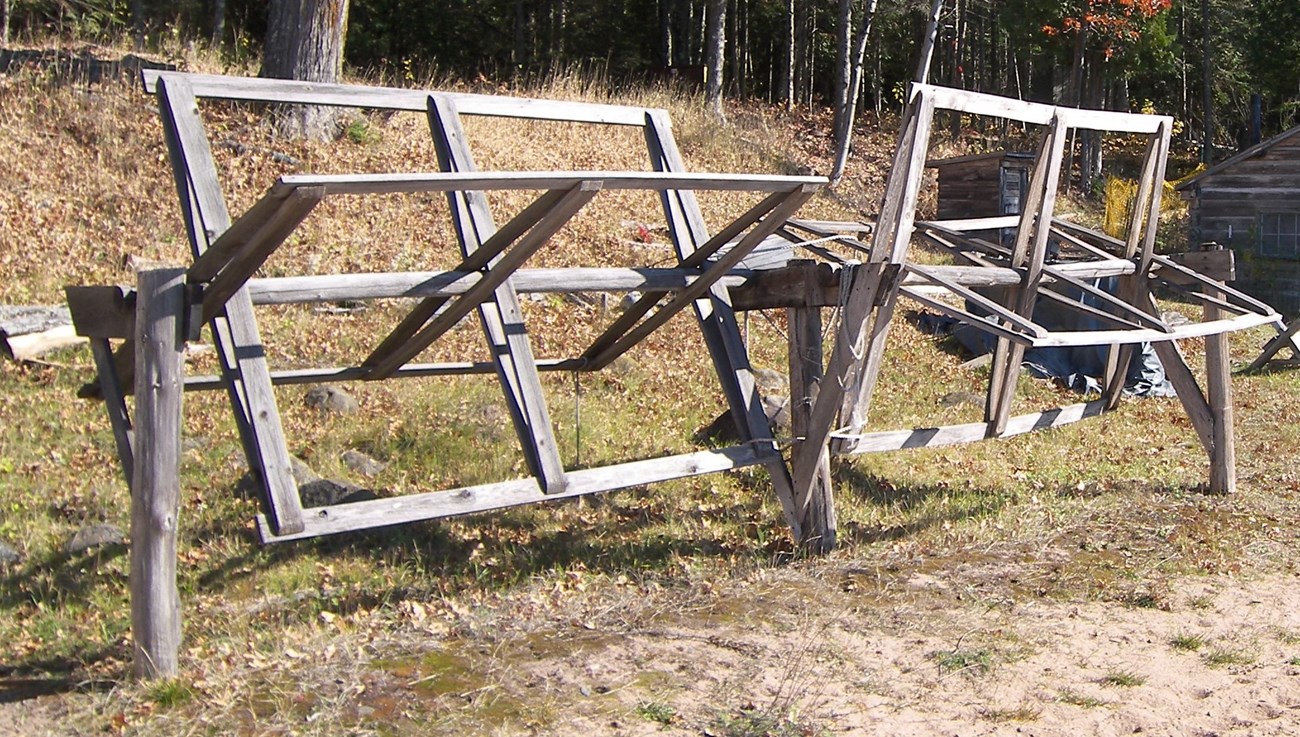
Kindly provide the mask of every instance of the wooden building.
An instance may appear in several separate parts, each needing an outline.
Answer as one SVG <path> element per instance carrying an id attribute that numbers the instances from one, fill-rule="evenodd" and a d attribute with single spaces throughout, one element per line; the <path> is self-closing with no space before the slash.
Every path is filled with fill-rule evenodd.
<path id="1" fill-rule="evenodd" d="M 925 166 L 938 170 L 938 192 L 937 219 L 942 220 L 991 217 L 1020 214 L 1021 210 L 1021 196 L 1028 188 L 1029 176 L 1034 160 L 1033 154 L 1001 151 L 928 161 Z M 1000 234 L 988 233 L 975 233 L 981 237 L 997 238 L 1005 242 L 1015 229 L 1004 229 Z"/>
<path id="2" fill-rule="evenodd" d="M 1189 244 L 1193 250 L 1200 244 L 1213 241 L 1236 252 L 1237 287 L 1271 304 L 1281 312 L 1291 315 L 1300 314 L 1300 134 L 1300 125 L 1269 140 L 1249 148 L 1189 179 L 1177 188 L 1183 198 L 1189 202 Z"/>

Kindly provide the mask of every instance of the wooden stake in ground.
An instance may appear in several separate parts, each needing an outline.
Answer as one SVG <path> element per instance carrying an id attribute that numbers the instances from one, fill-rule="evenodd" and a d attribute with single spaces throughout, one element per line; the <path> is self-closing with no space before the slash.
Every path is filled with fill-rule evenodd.
<path id="1" fill-rule="evenodd" d="M 176 576 L 176 539 L 179 496 L 180 428 L 182 407 L 183 361 L 184 269 L 147 270 L 138 274 L 135 389 L 137 421 L 131 528 L 131 568 L 130 577 L 135 676 L 146 679 L 175 676 L 178 671 L 181 618 Z"/>

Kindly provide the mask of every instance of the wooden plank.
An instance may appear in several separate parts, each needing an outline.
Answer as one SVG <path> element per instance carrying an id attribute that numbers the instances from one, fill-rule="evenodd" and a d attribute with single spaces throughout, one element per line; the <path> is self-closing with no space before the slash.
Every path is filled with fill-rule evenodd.
<path id="1" fill-rule="evenodd" d="M 120 466 L 128 488 L 132 488 L 134 483 L 134 433 L 125 400 L 126 395 L 116 368 L 113 354 L 107 339 L 99 338 L 91 338 L 92 354 L 97 368 L 99 385 L 112 430 Z"/>
<path id="2" fill-rule="evenodd" d="M 522 210 L 503 227 L 494 231 L 474 248 L 466 253 L 462 244 L 463 260 L 454 271 L 470 273 L 477 273 L 494 262 L 503 251 L 534 227 L 552 211 L 569 190 L 553 190 L 544 193 Z M 448 304 L 448 298 L 440 296 L 427 298 L 414 308 L 380 343 L 363 362 L 363 365 L 379 366 L 398 354 L 426 324 Z M 376 372 L 374 378 L 384 378 Z M 483 277 L 479 274 L 475 284 Z M 544 241 L 536 243 L 539 247 Z"/>
<path id="3" fill-rule="evenodd" d="M 1235 419 L 1231 393 L 1231 363 L 1227 333 L 1219 333 L 1206 337 L 1205 351 L 1207 400 L 1213 420 L 1212 447 L 1209 456 L 1210 463 L 1209 490 L 1213 493 L 1231 494 L 1236 492 Z M 1207 304 L 1204 309 L 1204 320 L 1212 323 L 1223 317 L 1223 312 L 1214 304 Z M 1213 290 L 1207 290 L 1208 296 L 1214 297 L 1218 294 Z"/>
<path id="4" fill-rule="evenodd" d="M 1024 266 L 1027 271 L 1024 285 L 1014 294 L 1014 312 L 1031 318 L 1037 300 L 1048 244 L 1051 218 L 1060 177 L 1066 137 L 1065 127 L 1060 117 L 1055 117 L 1051 123 L 1041 148 L 1025 200 L 1025 208 L 1012 257 L 1012 266 Z M 998 339 L 990 369 L 990 382 L 985 415 L 990 435 L 995 436 L 1003 432 L 1010 416 L 1025 349 L 1024 345 Z M 1035 336 L 1035 344 L 1043 338 Z"/>
<path id="5" fill-rule="evenodd" d="M 822 379 L 822 323 L 820 307 L 802 307 L 787 310 L 789 382 L 790 390 L 789 407 L 792 441 L 792 457 L 815 450 L 803 448 L 815 397 Z M 824 554 L 835 548 L 836 522 L 829 456 L 823 445 L 819 450 L 818 469 L 808 497 L 794 499 L 800 513 L 805 546 L 811 553 Z M 820 291 L 815 271 L 803 270 L 808 291 Z"/>
<path id="6" fill-rule="evenodd" d="M 610 355 L 606 361 L 601 359 L 622 341 L 644 316 L 652 310 L 662 297 L 663 292 L 648 292 L 624 309 L 622 313 L 596 337 L 582 355 L 597 369 L 603 367 L 627 350 L 629 344 L 616 354 Z M 679 261 L 678 268 L 695 269 L 703 265 L 725 245 L 769 213 L 790 195 L 778 193 L 765 198 L 716 235 L 708 239 Z M 762 239 L 748 239 L 745 250 L 737 254 L 728 253 L 728 270 L 737 265 Z M 707 272 L 717 281 L 726 273 L 716 273 L 716 265 Z M 697 298 L 709 289 L 707 284 L 696 292 Z M 678 304 L 677 309 L 684 308 L 687 303 Z M 701 279 L 705 272 L 700 272 Z"/>
<path id="7" fill-rule="evenodd" d="M 545 493 L 562 493 L 568 483 L 560 458 L 531 345 L 516 292 L 508 278 L 496 287 L 492 301 L 479 305 L 478 313 L 508 408 L 528 466 Z M 441 168 L 447 172 L 471 172 L 476 169 L 456 106 L 446 99 L 429 97 L 427 109 L 427 118 Z M 448 198 L 463 255 L 468 258 L 491 238 L 496 229 L 486 198 L 480 191 L 448 192 Z"/>
<path id="8" fill-rule="evenodd" d="M 284 194 L 297 188 L 320 187 L 329 195 L 403 194 L 475 190 L 488 191 L 542 190 L 568 190 L 586 181 L 600 181 L 607 190 L 637 190 L 658 191 L 688 189 L 696 191 L 789 192 L 808 186 L 827 184 L 826 178 L 817 176 L 799 176 L 673 172 L 586 171 L 523 171 L 459 172 L 431 172 L 321 175 L 287 175 L 280 177 L 270 190 L 272 195 Z"/>
<path id="9" fill-rule="evenodd" d="M 281 245 L 322 199 L 323 191 L 318 188 L 300 188 L 283 200 L 281 206 L 262 227 L 258 228 L 244 243 L 236 245 L 229 258 L 203 293 L 203 313 L 205 320 L 213 318 L 229 300 L 263 264 L 273 251 Z"/>
<path id="10" fill-rule="evenodd" d="M 67 286 L 64 291 L 72 319 L 78 334 L 86 337 L 104 339 L 126 339 L 134 335 L 134 293 L 122 286 Z"/>
<path id="11" fill-rule="evenodd" d="M 768 217 L 758 224 L 728 251 L 702 272 L 700 278 L 674 296 L 651 315 L 602 350 L 590 356 L 591 365 L 594 371 L 603 368 L 664 324 L 673 316 L 705 295 L 713 285 L 765 238 L 777 229 L 818 190 L 814 187 L 808 187 L 787 195 Z"/>
<path id="12" fill-rule="evenodd" d="M 1243 373 L 1252 373 L 1259 370 L 1271 360 L 1284 347 L 1290 350 L 1294 358 L 1300 359 L 1300 342 L 1296 341 L 1296 336 L 1300 331 L 1300 318 L 1290 322 L 1284 328 L 1280 323 L 1275 323 L 1278 330 L 1278 335 L 1268 342 L 1257 358 L 1245 369 Z"/>
<path id="13" fill-rule="evenodd" d="M 363 380 L 371 369 L 366 366 L 326 367 L 276 370 L 271 372 L 271 380 L 275 386 Z M 392 378 L 416 378 L 473 375 L 494 373 L 496 369 L 494 362 L 446 362 L 442 363 L 409 363 L 397 371 Z M 225 388 L 224 378 L 218 375 L 186 376 L 185 390 L 203 391 Z M 583 370 L 581 362 L 576 359 L 546 359 L 535 362 L 539 371 L 562 371 L 567 372 Z"/>
<path id="14" fill-rule="evenodd" d="M 268 494 L 268 503 L 279 530 L 289 533 L 302 529 L 301 503 L 291 471 L 288 452 L 251 301 L 242 288 L 228 301 L 223 314 L 210 322 L 228 386 L 231 404 L 251 468 L 257 471 Z M 191 88 L 181 80 L 160 83 L 157 92 L 182 211 L 189 232 L 193 254 L 196 259 L 230 226 L 230 216 L 217 181 L 216 170 Z"/>
<path id="15" fill-rule="evenodd" d="M 855 441 L 844 454 L 854 455 L 917 448 L 930 448 L 983 441 L 988 437 L 988 422 L 977 422 L 964 424 L 896 431 L 881 431 L 850 436 L 834 435 Z M 1071 405 L 1040 412 L 1011 417 L 998 437 L 1007 437 L 1066 425 L 1090 417 L 1098 416 L 1108 411 L 1104 400 L 1095 400 L 1090 402 Z"/>
<path id="16" fill-rule="evenodd" d="M 231 100 L 321 105 L 394 110 L 425 113 L 431 93 L 465 107 L 466 114 L 533 119 L 639 126 L 644 123 L 646 108 L 591 103 L 567 102 L 460 93 L 448 93 L 342 84 L 331 84 L 143 70 L 142 78 L 145 91 L 155 93 L 160 80 L 185 79 L 199 97 Z"/>
<path id="17" fill-rule="evenodd" d="M 367 365 L 374 359 L 374 368 L 368 379 L 381 379 L 391 375 L 398 368 L 415 357 L 481 304 L 491 298 L 497 288 L 509 278 L 511 274 L 538 250 L 584 206 L 600 191 L 600 182 L 584 182 L 566 193 L 544 217 L 507 252 L 494 261 L 481 280 L 434 317 L 408 340 L 390 354 L 367 359 Z"/>
<path id="18" fill-rule="evenodd" d="M 454 489 L 405 495 L 312 509 L 304 531 L 293 534 L 277 534 L 261 516 L 258 527 L 263 542 L 273 543 L 502 509 L 551 500 L 567 498 L 742 468 L 768 462 L 769 455 L 752 447 L 739 446 L 718 450 L 710 450 L 568 472 L 568 484 L 563 491 L 549 494 L 542 491 L 535 479 L 529 478 Z"/>
<path id="19" fill-rule="evenodd" d="M 176 577 L 176 537 L 179 508 L 183 356 L 183 325 L 185 310 L 184 269 L 175 268 L 139 272 L 136 329 L 136 406 L 139 423 L 132 485 L 130 578 L 134 674 L 143 679 L 167 678 L 177 675 L 181 628 L 181 612 Z"/>
<path id="20" fill-rule="evenodd" d="M 741 437 L 766 458 L 765 466 L 772 481 L 774 491 L 795 539 L 802 542 L 804 534 L 795 506 L 790 470 L 778 452 L 754 380 L 746 346 L 739 329 L 727 290 L 716 283 L 709 288 L 706 296 L 695 301 L 693 308 L 717 376 Z M 688 257 L 698 244 L 706 242 L 708 237 L 702 214 L 693 191 L 673 189 L 661 192 L 661 203 L 679 261 Z M 647 112 L 643 131 L 652 168 L 657 171 L 684 172 L 686 168 L 671 131 L 671 123 L 666 111 Z"/>
<path id="21" fill-rule="evenodd" d="M 482 279 L 482 272 L 442 271 L 279 277 L 248 280 L 247 286 L 255 305 L 290 304 L 395 298 L 449 297 L 463 294 Z M 655 268 L 582 267 L 578 268 L 533 269 L 521 268 L 510 277 L 517 293 L 574 294 L 588 292 L 679 291 L 700 278 L 699 269 Z M 718 282 L 730 288 L 740 288 L 761 275 L 746 271 L 732 271 Z"/>

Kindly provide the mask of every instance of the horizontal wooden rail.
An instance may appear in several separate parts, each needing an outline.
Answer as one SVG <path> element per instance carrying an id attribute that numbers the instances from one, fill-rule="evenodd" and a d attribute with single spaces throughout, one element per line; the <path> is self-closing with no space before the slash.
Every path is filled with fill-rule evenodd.
<path id="1" fill-rule="evenodd" d="M 584 182 L 599 182 L 606 190 L 643 190 L 654 191 L 687 190 L 767 192 L 790 192 L 805 186 L 823 185 L 829 181 L 824 177 L 741 174 L 607 171 L 551 171 L 495 172 L 428 172 L 326 175 L 288 175 L 280 177 L 272 188 L 272 194 L 279 195 L 287 190 L 305 187 L 323 187 L 327 195 L 509 190 L 547 190 L 570 189 Z"/>
<path id="2" fill-rule="evenodd" d="M 768 462 L 777 451 L 773 447 L 756 444 L 624 463 L 614 466 L 570 471 L 566 473 L 567 487 L 561 492 L 546 494 L 540 488 L 534 478 L 520 479 L 442 491 L 419 493 L 304 510 L 305 529 L 297 534 L 276 535 L 263 514 L 258 516 L 258 528 L 263 542 L 280 542 L 506 508 L 545 501 L 574 497 L 746 467 Z"/>
<path id="3" fill-rule="evenodd" d="M 991 422 L 977 422 L 963 424 L 908 430 L 874 432 L 855 435 L 832 433 L 832 437 L 850 439 L 857 442 L 843 455 L 855 455 L 904 449 L 937 447 L 975 442 L 986 438 Z M 1097 400 L 1009 418 L 1005 429 L 998 437 L 1007 437 L 1070 424 L 1086 418 L 1100 415 L 1107 411 L 1105 400 Z"/>
<path id="4" fill-rule="evenodd" d="M 545 100 L 488 95 L 408 89 L 397 89 L 348 84 L 330 84 L 172 72 L 145 69 L 142 73 L 143 85 L 147 93 L 156 94 L 159 79 L 172 77 L 185 79 L 197 97 L 252 102 L 305 104 L 427 113 L 429 96 L 440 96 L 452 100 L 461 114 L 541 120 L 637 126 L 644 126 L 647 114 L 654 108 Z"/>

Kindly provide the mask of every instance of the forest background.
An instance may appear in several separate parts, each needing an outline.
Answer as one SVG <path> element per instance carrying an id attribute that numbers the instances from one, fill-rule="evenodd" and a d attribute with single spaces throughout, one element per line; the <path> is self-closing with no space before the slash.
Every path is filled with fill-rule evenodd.
<path id="1" fill-rule="evenodd" d="M 191 39 L 210 39 L 234 62 L 257 55 L 282 24 L 331 6 L 342 8 L 346 19 L 344 58 L 351 70 L 398 85 L 451 77 L 494 85 L 524 85 L 560 71 L 592 72 L 615 86 L 669 78 L 702 84 L 711 49 L 721 49 L 712 80 L 726 98 L 786 105 L 845 107 L 851 100 L 857 113 L 879 116 L 897 108 L 923 54 L 931 12 L 939 10 L 929 82 L 1032 100 L 1099 108 L 1157 111 L 1178 118 L 1180 143 L 1203 161 L 1214 161 L 1300 121 L 1300 0 L 938 0 L 317 0 L 0 0 L 5 44 L 27 37 L 118 35 L 129 30 L 142 45 L 165 34 Z M 855 86 L 850 71 L 858 60 L 862 79 Z"/>

